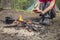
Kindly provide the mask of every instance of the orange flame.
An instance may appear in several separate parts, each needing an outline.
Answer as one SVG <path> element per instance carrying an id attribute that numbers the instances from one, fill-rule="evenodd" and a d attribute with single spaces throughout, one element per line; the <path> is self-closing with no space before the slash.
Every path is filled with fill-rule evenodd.
<path id="1" fill-rule="evenodd" d="M 19 17 L 19 21 L 23 21 L 23 18 L 21 14 Z"/>

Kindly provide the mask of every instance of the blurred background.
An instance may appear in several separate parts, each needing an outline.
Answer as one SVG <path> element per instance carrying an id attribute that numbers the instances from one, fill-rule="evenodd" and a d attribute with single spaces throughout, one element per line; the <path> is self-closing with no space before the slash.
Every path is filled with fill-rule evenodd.
<path id="1" fill-rule="evenodd" d="M 1 8 L 5 9 L 9 9 L 20 10 L 30 10 L 31 11 L 34 7 L 34 6 L 37 2 L 39 0 L 0 0 L 0 10 Z M 56 0 L 56 10 L 59 11 L 60 11 L 60 0 Z"/>

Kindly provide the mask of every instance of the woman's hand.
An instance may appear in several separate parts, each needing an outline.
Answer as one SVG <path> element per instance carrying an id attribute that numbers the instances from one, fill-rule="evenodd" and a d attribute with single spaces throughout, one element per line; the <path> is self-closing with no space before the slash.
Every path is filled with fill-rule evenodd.
<path id="1" fill-rule="evenodd" d="M 41 11 L 41 14 L 45 14 L 45 12 L 43 11 Z"/>
<path id="2" fill-rule="evenodd" d="M 42 11 L 43 10 L 36 9 L 32 10 L 36 13 L 41 13 Z"/>
<path id="3" fill-rule="evenodd" d="M 36 10 L 38 11 L 36 12 L 41 14 L 43 11 L 41 10 Z"/>
<path id="4" fill-rule="evenodd" d="M 36 13 L 43 14 L 45 14 L 45 12 L 41 10 L 37 9 L 32 10 Z"/>

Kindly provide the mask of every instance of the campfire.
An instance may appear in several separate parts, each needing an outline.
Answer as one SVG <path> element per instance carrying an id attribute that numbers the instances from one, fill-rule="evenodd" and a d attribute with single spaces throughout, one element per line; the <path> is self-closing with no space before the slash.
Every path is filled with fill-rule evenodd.
<path id="1" fill-rule="evenodd" d="M 30 33 L 32 30 L 36 31 L 40 31 L 38 29 L 38 25 L 35 25 L 33 21 L 28 19 L 29 20 L 24 20 L 21 14 L 18 19 L 13 21 L 14 22 L 10 23 L 15 25 L 4 26 L 7 27 L 12 27 L 10 26 L 15 27 L 13 26 L 18 27 L 23 27 L 26 28 Z M 12 20 L 12 19 L 11 18 L 11 20 Z"/>

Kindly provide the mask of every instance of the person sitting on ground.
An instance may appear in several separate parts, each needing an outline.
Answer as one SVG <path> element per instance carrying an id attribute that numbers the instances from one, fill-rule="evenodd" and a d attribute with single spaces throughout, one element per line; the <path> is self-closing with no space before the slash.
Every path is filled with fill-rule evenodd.
<path id="1" fill-rule="evenodd" d="M 50 21 L 54 18 L 55 18 L 56 14 L 55 6 L 56 0 L 39 0 L 38 3 L 38 7 L 35 9 L 32 10 L 36 13 L 39 13 L 41 17 L 40 22 L 39 20 L 40 24 L 47 25 L 51 25 L 49 24 L 53 22 Z"/>

